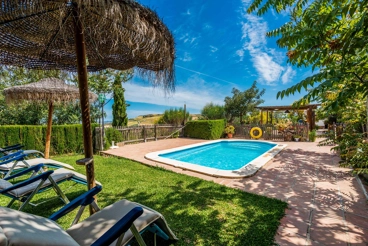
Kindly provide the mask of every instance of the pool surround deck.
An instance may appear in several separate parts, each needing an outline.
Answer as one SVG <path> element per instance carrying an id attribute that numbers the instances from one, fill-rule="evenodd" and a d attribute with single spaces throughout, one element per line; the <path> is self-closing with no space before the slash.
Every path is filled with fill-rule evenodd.
<path id="1" fill-rule="evenodd" d="M 281 245 L 368 245 L 368 207 L 366 198 L 357 178 L 350 174 L 351 169 L 338 167 L 340 159 L 337 154 L 330 151 L 332 146 L 317 146 L 317 142 L 278 142 L 288 146 L 259 170 L 256 175 L 246 178 L 232 179 L 210 176 L 182 169 L 149 160 L 144 157 L 147 153 L 207 141 L 198 139 L 178 138 L 123 146 L 117 149 L 108 150 L 103 154 L 118 156 L 137 161 L 150 166 L 158 166 L 179 173 L 192 176 L 211 181 L 230 187 L 257 194 L 286 201 L 288 205 L 275 237 L 275 243 Z"/>
<path id="2" fill-rule="evenodd" d="M 241 139 L 223 139 L 219 140 L 216 140 L 188 145 L 149 153 L 145 155 L 146 159 L 154 161 L 173 166 L 179 168 L 215 177 L 232 178 L 241 178 L 253 176 L 254 174 L 283 149 L 287 146 L 284 144 L 277 144 L 269 150 L 253 160 L 239 169 L 235 170 L 224 170 L 203 166 L 181 161 L 178 161 L 173 159 L 162 157 L 159 155 L 183 150 L 215 143 L 240 141 L 247 142 L 262 142 L 266 143 L 275 144 L 276 143 L 265 141 L 253 141 Z"/>

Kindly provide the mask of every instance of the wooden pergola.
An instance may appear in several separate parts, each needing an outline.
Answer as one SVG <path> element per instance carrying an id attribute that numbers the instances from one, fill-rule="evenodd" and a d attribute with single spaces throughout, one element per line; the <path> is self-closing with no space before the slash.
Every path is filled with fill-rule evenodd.
<path id="1" fill-rule="evenodd" d="M 290 110 L 307 110 L 307 122 L 309 125 L 309 130 L 312 131 L 314 127 L 315 123 L 315 113 L 313 110 L 317 109 L 318 106 L 320 106 L 320 104 L 308 104 L 310 105 L 298 106 L 300 107 L 290 106 L 260 106 L 256 108 L 261 110 L 261 116 L 264 110 L 265 111 L 267 112 L 267 118 L 266 123 L 268 123 L 269 119 L 269 112 L 280 111 L 286 111 L 286 112 Z M 262 116 L 261 119 L 261 124 L 263 124 L 262 120 Z M 271 115 L 271 123 L 272 121 L 272 113 Z"/>

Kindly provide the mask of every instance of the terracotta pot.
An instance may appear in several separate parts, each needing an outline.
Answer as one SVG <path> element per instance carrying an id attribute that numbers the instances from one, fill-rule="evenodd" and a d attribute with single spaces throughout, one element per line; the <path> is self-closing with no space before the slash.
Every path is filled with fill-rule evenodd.
<path id="1" fill-rule="evenodd" d="M 232 138 L 233 136 L 233 134 L 229 133 L 227 134 L 228 138 Z"/>

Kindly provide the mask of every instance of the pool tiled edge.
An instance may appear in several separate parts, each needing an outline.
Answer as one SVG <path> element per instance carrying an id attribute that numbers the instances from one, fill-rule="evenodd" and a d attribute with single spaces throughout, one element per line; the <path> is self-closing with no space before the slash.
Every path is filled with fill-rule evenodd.
<path id="1" fill-rule="evenodd" d="M 253 175 L 269 161 L 283 149 L 288 145 L 284 144 L 278 144 L 274 147 L 262 155 L 257 158 L 253 160 L 248 164 L 237 170 L 222 170 L 214 168 L 206 167 L 198 165 L 180 161 L 178 161 L 158 156 L 161 154 L 171 153 L 170 152 L 183 150 L 189 148 L 205 145 L 218 142 L 229 141 L 246 141 L 248 140 L 232 139 L 228 139 L 226 140 L 216 140 L 208 142 L 194 144 L 176 148 L 169 149 L 161 151 L 152 152 L 145 155 L 146 159 L 180 168 L 184 170 L 188 170 L 200 173 L 207 175 L 216 177 L 231 178 L 239 178 L 248 177 Z M 265 141 L 258 141 L 263 142 L 275 144 L 276 143 Z"/>

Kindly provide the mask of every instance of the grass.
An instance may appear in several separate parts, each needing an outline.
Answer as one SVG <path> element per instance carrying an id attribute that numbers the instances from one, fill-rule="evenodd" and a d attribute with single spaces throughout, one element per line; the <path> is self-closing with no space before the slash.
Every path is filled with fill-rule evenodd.
<path id="1" fill-rule="evenodd" d="M 161 168 L 149 167 L 130 160 L 108 157 L 95 156 L 95 167 L 96 179 L 103 184 L 103 190 L 98 196 L 98 204 L 102 208 L 123 198 L 138 202 L 153 208 L 164 215 L 170 227 L 179 239 L 176 245 L 272 245 L 275 234 L 279 225 L 279 221 L 283 216 L 287 204 L 279 200 L 272 199 L 230 188 L 211 182 L 165 170 Z M 64 205 L 60 200 L 56 199 L 37 207 L 27 206 L 25 211 L 47 217 Z M 52 158 L 73 165 L 78 172 L 85 173 L 84 167 L 74 165 L 77 159 L 84 158 L 80 155 L 58 156 Z M 72 199 L 85 191 L 86 187 L 81 185 L 76 185 L 65 191 L 69 199 Z M 63 228 L 68 228 L 74 216 L 70 215 L 57 221 Z M 35 200 L 41 201 L 49 197 L 53 197 L 55 193 L 51 190 L 36 196 Z M 0 205 L 4 206 L 9 199 L 1 197 Z M 151 241 L 152 235 L 147 234 L 144 239 Z M 63 183 L 61 188 L 68 189 L 67 183 Z M 163 245 L 162 241 L 158 241 L 158 245 Z M 89 216 L 85 212 L 84 217 Z M 150 241 L 147 245 L 152 245 Z"/>

